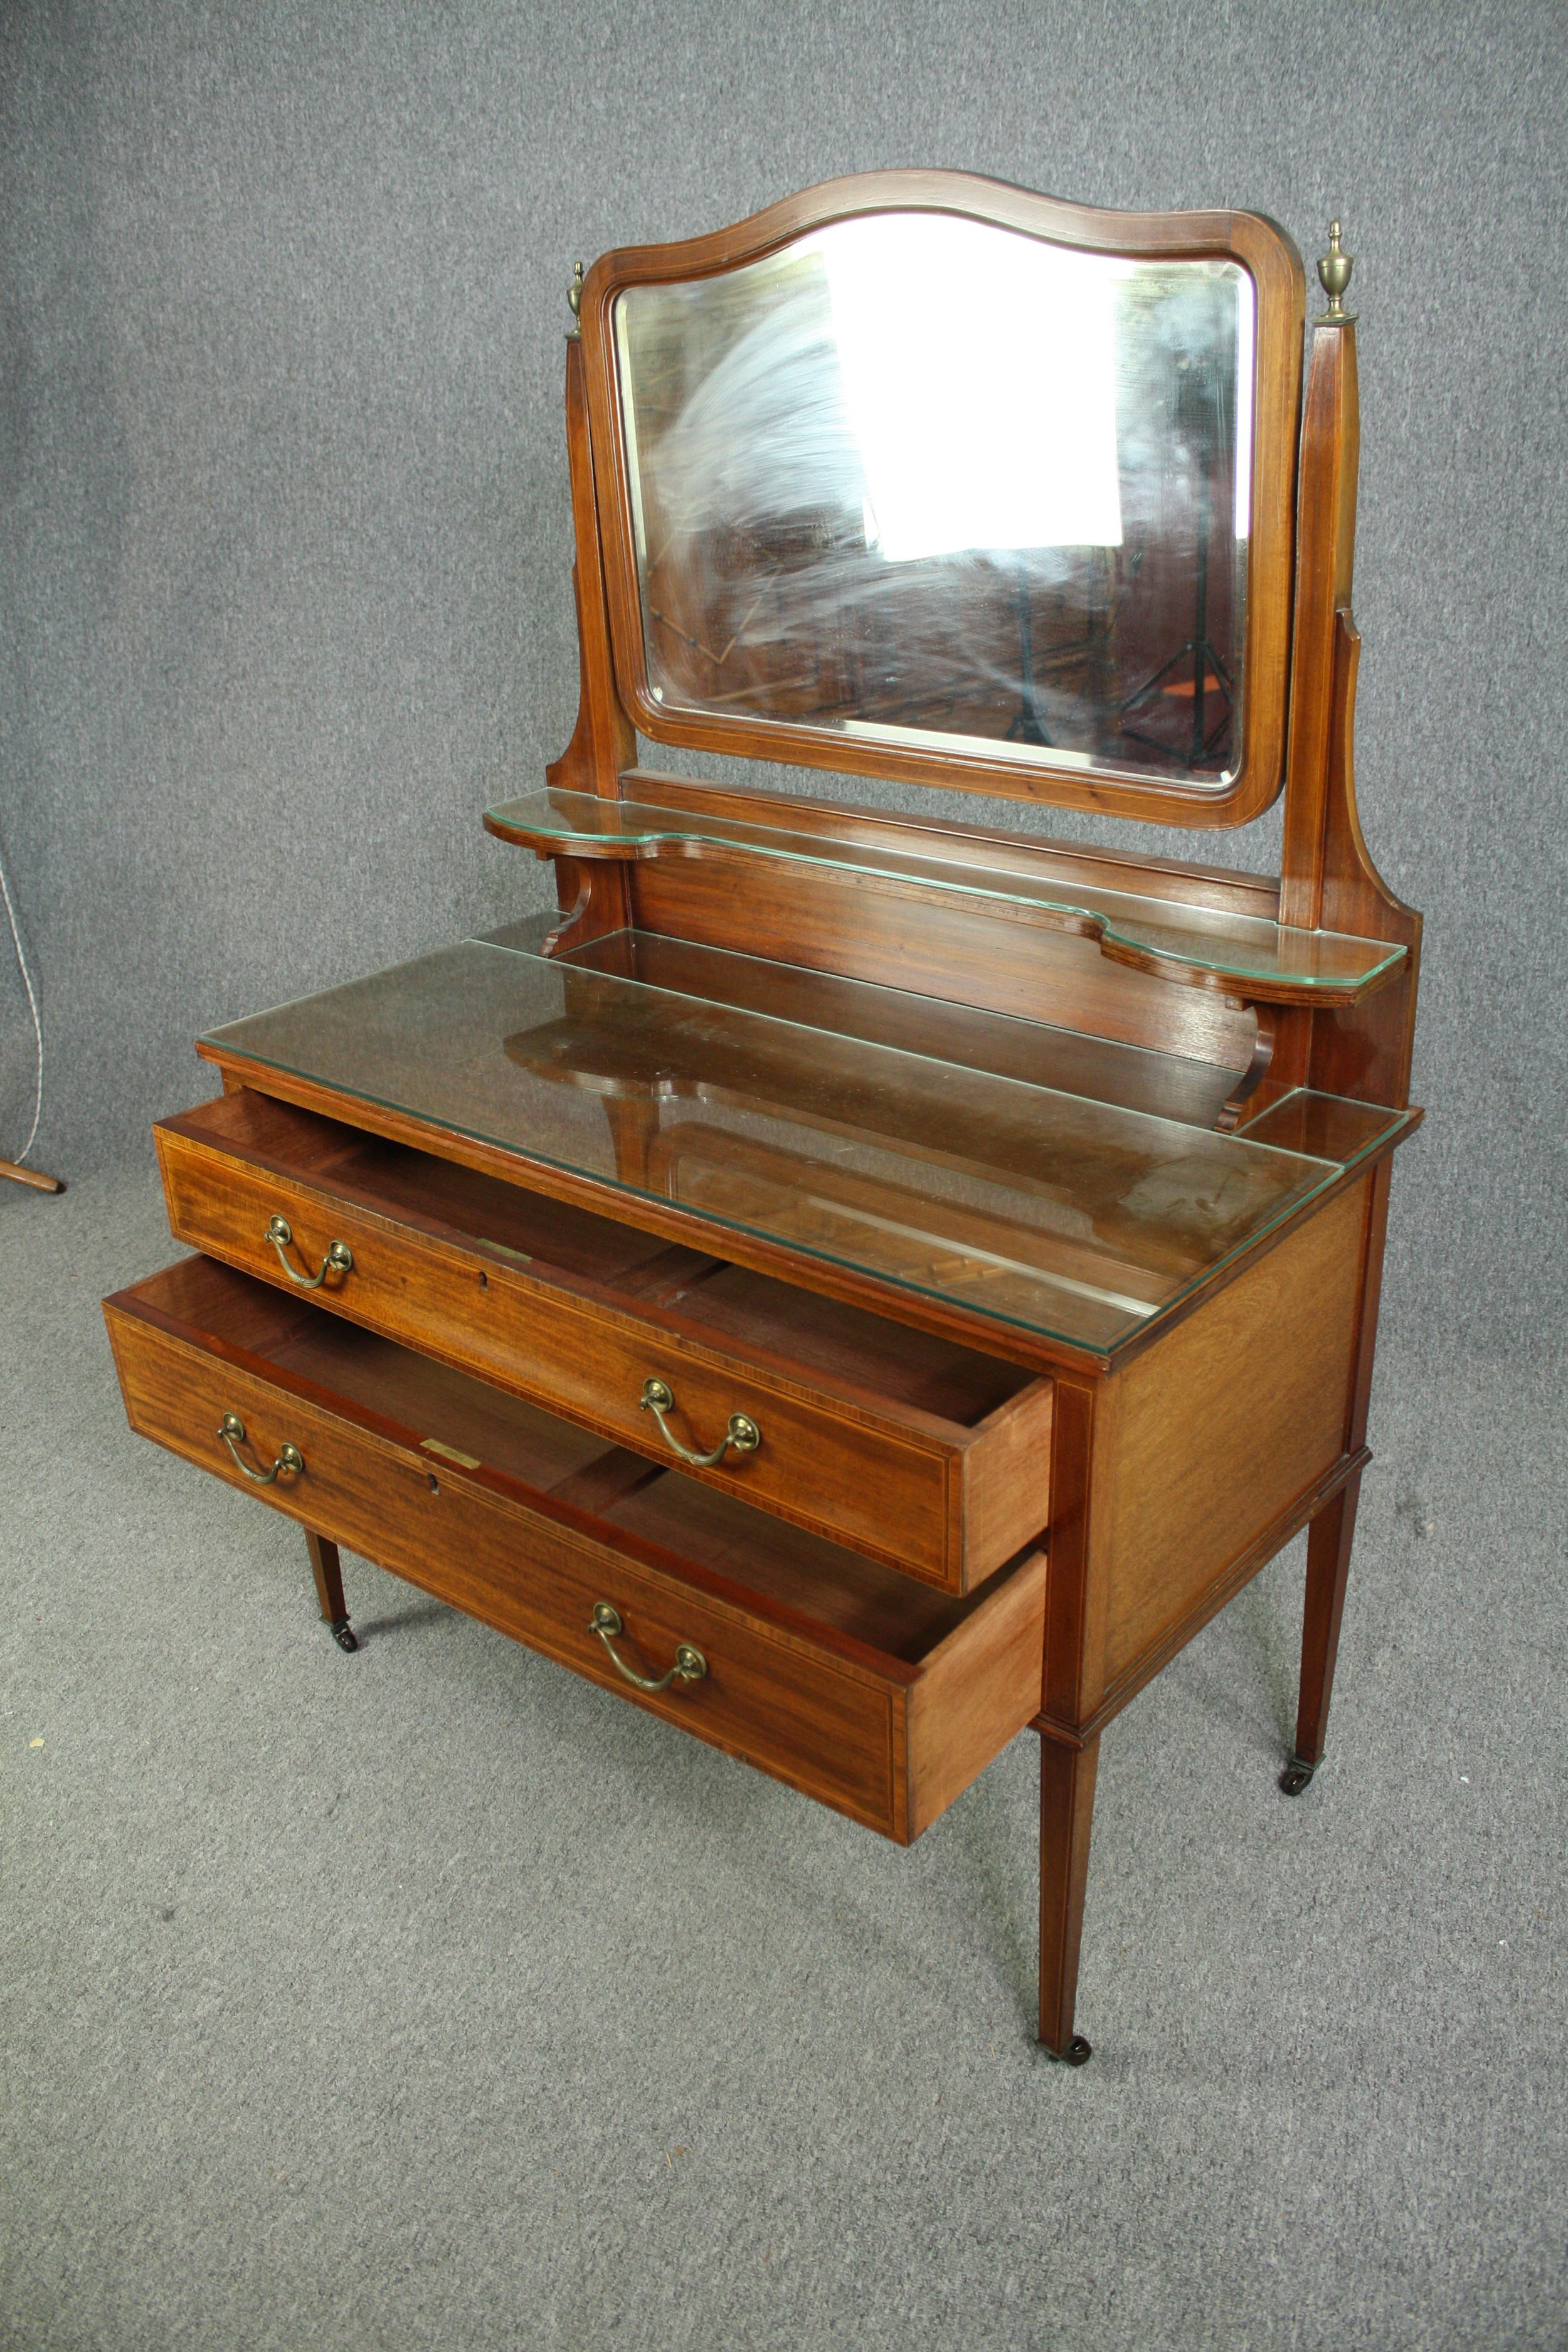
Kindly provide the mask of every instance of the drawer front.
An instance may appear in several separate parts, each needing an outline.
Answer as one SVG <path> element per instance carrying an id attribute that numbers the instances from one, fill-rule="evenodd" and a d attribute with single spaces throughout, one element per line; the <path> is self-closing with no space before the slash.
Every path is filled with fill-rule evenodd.
<path id="1" fill-rule="evenodd" d="M 315 1275 L 335 1240 L 349 1244 L 352 1269 L 329 1269 L 312 1301 L 667 1463 L 679 1459 L 653 1413 L 639 1405 L 647 1381 L 661 1381 L 674 1402 L 664 1412 L 670 1435 L 691 1454 L 712 1450 L 739 1414 L 762 1434 L 753 1452 L 727 1449 L 717 1465 L 678 1466 L 772 1513 L 956 1592 L 976 1586 L 1041 1529 L 1046 1515 L 1051 1385 L 1037 1382 L 973 1432 L 910 1410 L 850 1398 L 686 1336 L 663 1320 L 604 1303 L 468 1244 L 368 1211 L 305 1179 L 274 1172 L 164 1126 L 156 1130 L 171 1224 L 177 1239 L 284 1288 L 290 1279 L 266 1235 L 272 1217 L 282 1215 L 295 1238 L 285 1255 L 296 1273 Z"/>
<path id="2" fill-rule="evenodd" d="M 607 1688 L 891 1838 L 908 1840 L 907 1696 L 916 1673 L 889 1659 L 885 1674 L 868 1670 L 694 1589 L 587 1532 L 412 1449 L 142 1318 L 120 1300 L 105 1308 L 131 1426 L 300 1522 Z M 607 1601 L 624 1621 L 623 1653 L 646 1674 L 663 1674 L 682 1642 L 696 1644 L 709 1663 L 706 1677 L 658 1695 L 638 1692 L 620 1678 L 588 1621 L 597 1602 Z M 234 1463 L 216 1432 L 228 1412 L 245 1423 L 244 1457 L 265 1470 L 286 1442 L 297 1448 L 305 1467 L 258 1489 Z"/>

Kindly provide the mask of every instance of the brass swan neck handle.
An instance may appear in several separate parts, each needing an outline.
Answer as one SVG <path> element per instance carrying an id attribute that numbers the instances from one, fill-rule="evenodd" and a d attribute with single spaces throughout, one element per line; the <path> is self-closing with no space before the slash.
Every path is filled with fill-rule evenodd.
<path id="1" fill-rule="evenodd" d="M 639 1410 L 651 1412 L 670 1450 L 689 1466 L 709 1468 L 720 1464 L 730 1448 L 742 1456 L 755 1451 L 763 1442 L 760 1427 L 749 1415 L 736 1412 L 730 1416 L 725 1433 L 716 1446 L 705 1453 L 686 1446 L 670 1428 L 666 1417 L 676 1407 L 673 1392 L 667 1382 L 655 1375 L 646 1379 L 639 1400 Z"/>
<path id="2" fill-rule="evenodd" d="M 695 1645 L 683 1641 L 678 1643 L 674 1664 L 660 1677 L 643 1676 L 619 1655 L 613 1643 L 625 1633 L 620 1613 L 610 1604 L 602 1601 L 595 1605 L 588 1629 L 598 1635 L 618 1674 L 632 1685 L 647 1693 L 660 1693 L 677 1684 L 691 1684 L 705 1677 L 709 1671 L 705 1656 Z"/>

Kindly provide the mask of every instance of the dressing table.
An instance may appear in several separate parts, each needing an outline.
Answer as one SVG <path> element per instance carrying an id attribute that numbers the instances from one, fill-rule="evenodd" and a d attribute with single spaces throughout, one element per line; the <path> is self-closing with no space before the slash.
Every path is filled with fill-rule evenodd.
<path id="1" fill-rule="evenodd" d="M 898 171 L 829 183 L 714 236 L 605 255 L 574 287 L 564 381 L 581 672 L 577 727 L 543 788 L 489 809 L 490 834 L 553 865 L 560 909 L 204 1036 L 224 1094 L 154 1130 L 173 1233 L 196 1253 L 105 1304 L 131 1425 L 295 1520 L 304 1531 L 322 1617 L 352 1652 L 341 1545 L 897 1842 L 910 1842 L 1026 1727 L 1041 1757 L 1040 2041 L 1055 2058 L 1083 2063 L 1074 2003 L 1099 1742 L 1114 1716 L 1284 1544 L 1310 1530 L 1299 1719 L 1281 1788 L 1299 1795 L 1321 1759 L 1362 1473 L 1393 1150 L 1419 1121 L 1407 1098 L 1421 922 L 1378 878 L 1358 826 L 1351 757 L 1359 640 L 1350 609 L 1358 446 L 1355 338 L 1337 224 L 1304 356 L 1306 277 L 1291 241 L 1258 215 L 1096 212 L 960 174 Z M 1278 878 L 957 818 L 953 794 L 1212 832 L 1255 821 L 1284 793 Z"/>

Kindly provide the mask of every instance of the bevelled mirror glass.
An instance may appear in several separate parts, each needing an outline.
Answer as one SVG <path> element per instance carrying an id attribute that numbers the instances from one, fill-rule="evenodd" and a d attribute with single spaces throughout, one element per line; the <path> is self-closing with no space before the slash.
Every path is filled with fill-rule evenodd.
<path id="1" fill-rule="evenodd" d="M 629 285 L 615 296 L 613 320 L 647 693 L 661 710 L 825 730 L 837 737 L 974 751 L 1029 767 L 1132 773 L 1218 793 L 1234 779 L 1242 741 L 1256 329 L 1252 278 L 1234 259 L 1131 259 L 1085 252 L 962 215 L 893 210 L 830 223 L 759 259 L 691 282 Z"/>

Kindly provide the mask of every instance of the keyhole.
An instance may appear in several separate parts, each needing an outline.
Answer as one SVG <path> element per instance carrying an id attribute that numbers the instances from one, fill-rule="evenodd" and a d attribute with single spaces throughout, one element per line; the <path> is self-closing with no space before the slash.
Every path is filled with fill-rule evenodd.
<path id="1" fill-rule="evenodd" d="M 427 1485 L 430 1492 L 434 1495 L 439 1493 L 438 1482 L 435 1475 L 427 1472 Z"/>

